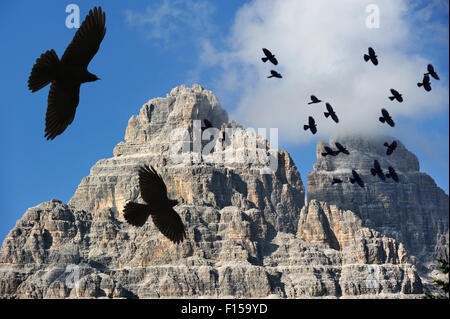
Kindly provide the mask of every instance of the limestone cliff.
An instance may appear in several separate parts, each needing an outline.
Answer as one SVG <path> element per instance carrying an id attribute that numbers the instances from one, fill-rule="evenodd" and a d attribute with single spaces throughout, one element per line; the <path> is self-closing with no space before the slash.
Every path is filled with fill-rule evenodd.
<path id="1" fill-rule="evenodd" d="M 363 298 L 423 298 L 423 285 L 415 267 L 422 266 L 421 261 L 411 261 L 409 249 L 415 249 L 408 236 L 397 235 L 403 231 L 387 219 L 385 225 L 363 210 L 370 205 L 367 199 L 382 193 L 382 187 L 362 191 L 342 185 L 337 195 L 327 184 L 341 158 L 331 160 L 319 158 L 314 171 L 308 177 L 308 200 L 305 205 L 305 191 L 298 170 L 287 152 L 280 150 L 270 150 L 270 141 L 228 120 L 227 114 L 211 92 L 195 84 L 192 88 L 182 86 L 174 89 L 164 98 L 152 99 L 142 106 L 139 115 L 130 117 L 124 140 L 114 148 L 114 157 L 98 161 L 82 181 L 67 205 L 55 199 L 29 209 L 7 236 L 0 251 L 0 296 L 6 298 L 72 298 L 85 297 L 134 298 L 196 297 Z M 166 182 L 170 198 L 180 201 L 176 208 L 187 228 L 187 240 L 176 246 L 161 235 L 150 220 L 140 229 L 123 222 L 122 209 L 128 200 L 141 201 L 136 170 L 142 164 L 152 164 Z M 424 237 L 440 239 L 448 228 L 440 218 L 432 227 L 428 218 L 422 217 Z M 421 197 L 423 207 L 436 217 L 448 201 L 430 184 L 429 188 L 439 201 L 433 202 Z M 199 123 L 207 118 L 213 126 L 214 139 L 197 141 L 202 131 Z M 418 178 L 411 181 L 410 189 L 417 190 L 417 185 L 432 180 L 419 172 Z M 386 199 L 393 208 L 408 204 L 400 197 Z M 403 158 L 405 167 L 416 168 L 413 154 Z M 250 161 L 252 142 L 259 145 L 255 160 Z M 201 155 L 196 151 L 213 147 L 214 153 Z M 338 171 L 344 175 L 350 167 L 342 164 Z M 398 220 L 397 211 L 392 208 L 391 219 Z M 347 145 L 353 152 L 361 145 Z M 407 170 L 398 165 L 402 178 Z M 436 240 L 429 243 L 433 248 L 437 245 Z M 179 153 L 180 147 L 189 151 Z"/>

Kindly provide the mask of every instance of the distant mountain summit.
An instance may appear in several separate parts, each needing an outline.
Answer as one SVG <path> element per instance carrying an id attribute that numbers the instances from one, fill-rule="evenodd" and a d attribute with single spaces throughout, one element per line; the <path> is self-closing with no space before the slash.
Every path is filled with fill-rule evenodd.
<path id="1" fill-rule="evenodd" d="M 113 157 L 99 160 L 80 184 L 67 205 L 55 199 L 29 209 L 7 236 L 0 251 L 0 296 L 4 298 L 160 298 L 164 297 L 259 298 L 423 298 L 424 288 L 420 274 L 426 279 L 433 266 L 433 258 L 443 249 L 442 243 L 448 240 L 448 198 L 426 174 L 418 172 L 418 160 L 400 144 L 389 159 L 384 155 L 387 149 L 375 138 L 346 138 L 338 140 L 351 154 L 322 157 L 323 141 L 318 144 L 318 160 L 308 178 L 308 197 L 305 204 L 305 190 L 296 166 L 287 152 L 276 149 L 276 136 L 257 129 L 248 131 L 230 120 L 214 94 L 198 85 L 176 87 L 164 98 L 155 98 L 144 104 L 137 116 L 130 117 L 123 141 L 114 148 Z M 123 221 L 122 210 L 127 201 L 142 202 L 138 186 L 137 168 L 144 164 L 153 165 L 166 183 L 169 197 L 180 202 L 175 208 L 186 226 L 187 239 L 181 244 L 174 244 L 164 237 L 150 220 L 139 229 Z M 388 164 L 395 166 L 400 178 L 398 185 L 391 181 L 384 184 L 369 175 L 374 159 L 378 159 L 383 169 Z M 352 169 L 358 169 L 368 186 L 363 189 L 346 182 L 345 178 Z M 332 177 L 340 177 L 345 182 L 331 186 Z"/>

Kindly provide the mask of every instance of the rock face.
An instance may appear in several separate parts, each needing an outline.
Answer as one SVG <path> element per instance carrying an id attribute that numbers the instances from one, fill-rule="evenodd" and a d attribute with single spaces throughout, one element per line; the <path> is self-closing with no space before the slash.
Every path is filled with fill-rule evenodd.
<path id="1" fill-rule="evenodd" d="M 54 199 L 29 209 L 7 236 L 0 251 L 0 296 L 6 298 L 82 298 L 86 297 L 131 298 L 213 297 L 346 298 L 423 298 L 423 285 L 416 269 L 421 260 L 411 262 L 409 248 L 416 246 L 397 234 L 403 231 L 390 222 L 372 221 L 364 214 L 368 195 L 342 185 L 348 191 L 335 194 L 327 185 L 336 165 L 319 156 L 314 172 L 308 176 L 308 200 L 305 205 L 305 191 L 297 168 L 287 152 L 269 149 L 269 142 L 262 136 L 247 132 L 238 124 L 228 122 L 228 116 L 211 92 L 195 84 L 191 89 L 183 86 L 174 89 L 164 98 L 153 99 L 143 105 L 138 116 L 133 116 L 129 121 L 124 140 L 114 148 L 114 157 L 98 161 L 81 183 L 68 205 Z M 180 245 L 173 244 L 160 233 L 150 220 L 140 229 L 123 222 L 122 210 L 127 200 L 142 201 L 138 190 L 137 168 L 144 164 L 152 164 L 165 180 L 170 198 L 179 200 L 176 209 L 186 226 L 188 238 Z M 424 238 L 435 238 L 433 248 L 448 227 L 448 215 L 446 225 L 440 218 L 431 226 L 427 218 L 422 217 Z M 197 139 L 202 130 L 198 121 L 208 119 L 214 128 L 211 133 L 219 139 Z M 440 200 L 426 209 L 439 217 L 441 205 L 449 204 L 435 192 Z M 402 158 L 405 167 L 415 169 L 416 158 L 412 155 Z M 392 207 L 402 207 L 403 198 L 387 198 Z M 410 183 L 424 183 L 432 180 L 419 172 L 418 179 Z M 353 203 L 342 197 L 354 193 Z M 215 148 L 212 154 L 198 152 L 209 148 Z M 381 187 L 373 190 L 373 196 L 381 192 Z M 259 144 L 259 149 L 254 153 L 251 147 Z M 399 168 L 402 180 L 406 169 Z M 400 217 L 392 210 L 393 221 Z M 344 175 L 348 165 L 338 170 Z M 421 196 L 423 206 L 430 201 Z"/>
<path id="2" fill-rule="evenodd" d="M 314 171 L 308 174 L 308 202 L 315 200 L 346 210 L 354 212 L 351 218 L 355 218 L 360 221 L 362 226 L 370 228 L 403 244 L 404 248 L 408 252 L 410 262 L 416 265 L 420 273 L 426 277 L 428 272 L 436 268 L 435 259 L 440 256 L 448 257 L 448 249 L 446 245 L 449 239 L 449 197 L 435 183 L 431 177 L 419 171 L 419 163 L 417 157 L 407 150 L 401 142 L 397 140 L 398 146 L 391 156 L 386 156 L 386 147 L 382 144 L 393 142 L 393 137 L 353 137 L 345 136 L 338 138 L 331 138 L 328 145 L 335 148 L 335 142 L 339 142 L 348 149 L 350 155 L 340 154 L 335 157 L 330 156 L 322 157 L 323 148 L 327 143 L 319 142 L 317 148 L 317 161 L 314 165 Z M 389 178 L 384 182 L 377 176 L 372 176 L 370 170 L 373 166 L 376 158 L 379 162 L 381 167 L 386 174 L 390 165 L 395 169 L 399 177 L 398 184 Z M 353 231 L 342 229 L 342 214 L 330 213 L 325 210 L 324 214 L 328 216 L 332 215 L 339 219 L 336 236 L 346 236 Z M 366 187 L 361 188 L 356 184 L 348 183 L 348 178 L 351 174 L 351 169 L 355 169 L 364 181 Z M 342 179 L 345 183 L 331 185 L 331 180 L 335 177 Z"/>

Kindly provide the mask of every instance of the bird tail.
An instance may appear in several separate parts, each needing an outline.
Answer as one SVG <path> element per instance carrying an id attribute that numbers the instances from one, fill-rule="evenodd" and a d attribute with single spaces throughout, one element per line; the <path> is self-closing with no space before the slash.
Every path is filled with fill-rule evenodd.
<path id="1" fill-rule="evenodd" d="M 260 59 L 264 62 L 264 63 L 268 61 L 268 58 L 266 57 L 264 57 Z"/>
<path id="2" fill-rule="evenodd" d="M 364 54 L 364 59 L 366 62 L 369 61 L 370 57 L 368 56 L 370 55 Z"/>
<path id="3" fill-rule="evenodd" d="M 325 117 L 328 118 L 330 115 L 330 113 L 326 112 L 324 112 Z"/>
<path id="4" fill-rule="evenodd" d="M 150 211 L 148 205 L 140 204 L 133 202 L 128 202 L 125 206 L 124 208 L 123 215 L 126 221 L 132 225 L 134 226 L 138 226 L 139 227 L 144 225 L 150 214 Z"/>
<path id="5" fill-rule="evenodd" d="M 36 61 L 33 67 L 30 75 L 28 81 L 28 88 L 33 92 L 37 91 L 44 87 L 56 78 L 56 74 L 60 61 L 57 55 L 53 49 L 47 51 L 40 56 Z"/>
<path id="6" fill-rule="evenodd" d="M 376 174 L 376 173 L 375 169 L 371 168 L 371 173 L 374 177 Z"/>
<path id="7" fill-rule="evenodd" d="M 389 97 L 390 100 L 392 101 L 396 98 L 393 96 Z"/>
<path id="8" fill-rule="evenodd" d="M 419 87 L 422 87 L 423 85 L 423 83 L 419 83 L 421 82 L 417 83 L 418 88 Z"/>
<path id="9" fill-rule="evenodd" d="M 304 125 L 304 129 L 305 131 L 309 129 L 309 126 L 308 125 Z"/>
<path id="10" fill-rule="evenodd" d="M 383 123 L 385 123 L 385 121 L 386 121 L 384 117 L 379 117 L 379 121 Z"/>

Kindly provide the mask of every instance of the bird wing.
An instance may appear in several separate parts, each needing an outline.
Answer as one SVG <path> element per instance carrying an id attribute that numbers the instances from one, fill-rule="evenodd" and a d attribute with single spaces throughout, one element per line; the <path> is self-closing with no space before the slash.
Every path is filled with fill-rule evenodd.
<path id="1" fill-rule="evenodd" d="M 273 55 L 270 59 L 271 63 L 273 63 L 275 65 L 279 64 L 278 63 L 278 61 Z"/>
<path id="2" fill-rule="evenodd" d="M 154 168 L 146 165 L 140 168 L 138 173 L 139 177 L 139 186 L 142 198 L 151 207 L 159 207 L 163 206 L 163 203 L 167 202 L 167 189 L 165 184 L 161 177 Z"/>
<path id="3" fill-rule="evenodd" d="M 369 54 L 369 55 L 373 57 L 374 55 L 375 57 L 375 52 L 373 48 L 371 47 L 368 48 Z"/>
<path id="4" fill-rule="evenodd" d="M 91 60 L 97 52 L 104 37 L 106 32 L 105 23 L 105 14 L 100 7 L 94 7 L 94 9 L 89 11 L 89 13 L 75 34 L 74 38 L 65 51 L 61 59 L 62 63 L 86 68 Z"/>
<path id="5" fill-rule="evenodd" d="M 267 57 L 273 56 L 272 55 L 272 54 L 268 49 L 264 48 L 262 49 L 264 53 Z"/>
<path id="6" fill-rule="evenodd" d="M 67 126 L 71 124 L 75 116 L 76 109 L 79 102 L 79 95 L 80 85 L 70 86 L 66 86 L 57 82 L 53 82 L 49 90 L 47 112 L 46 111 L 45 137 L 52 140 L 57 136 L 64 132 Z"/>
<path id="7" fill-rule="evenodd" d="M 166 210 L 157 214 L 152 214 L 152 219 L 154 223 L 161 233 L 173 242 L 176 243 L 182 242 L 185 237 L 186 239 L 185 227 L 180 217 L 174 209 L 169 206 Z"/>

